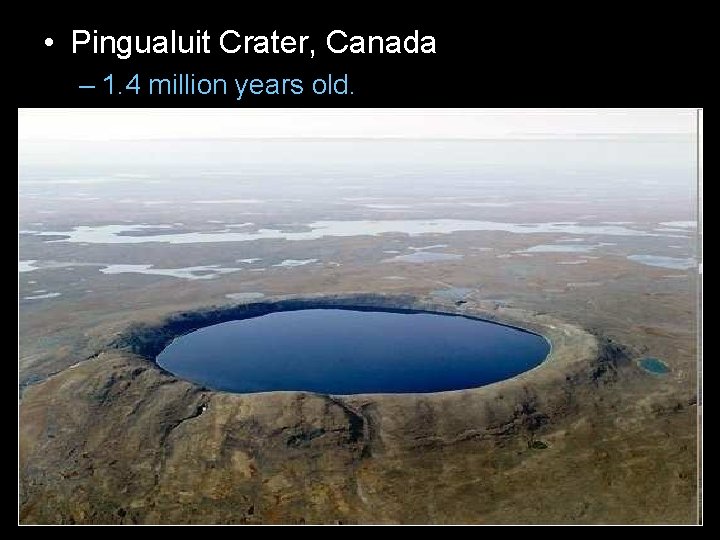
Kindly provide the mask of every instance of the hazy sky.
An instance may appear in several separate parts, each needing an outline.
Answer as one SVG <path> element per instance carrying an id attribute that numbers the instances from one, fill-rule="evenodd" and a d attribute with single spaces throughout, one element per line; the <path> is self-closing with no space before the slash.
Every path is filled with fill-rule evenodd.
<path id="1" fill-rule="evenodd" d="M 281 137 L 293 138 L 318 137 L 341 138 L 357 137 L 440 138 L 512 138 L 530 136 L 617 134 L 686 134 L 695 132 L 695 110 L 689 109 L 18 109 L 18 140 L 109 140 L 227 138 L 253 137 L 264 138 Z"/>

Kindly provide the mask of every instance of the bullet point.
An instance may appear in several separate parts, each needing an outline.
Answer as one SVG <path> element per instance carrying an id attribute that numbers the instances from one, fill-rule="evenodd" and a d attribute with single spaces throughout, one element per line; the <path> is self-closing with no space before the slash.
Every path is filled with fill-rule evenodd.
<path id="1" fill-rule="evenodd" d="M 46 38 L 45 41 L 45 45 L 49 47 L 53 45 L 53 39 L 51 38 Z"/>

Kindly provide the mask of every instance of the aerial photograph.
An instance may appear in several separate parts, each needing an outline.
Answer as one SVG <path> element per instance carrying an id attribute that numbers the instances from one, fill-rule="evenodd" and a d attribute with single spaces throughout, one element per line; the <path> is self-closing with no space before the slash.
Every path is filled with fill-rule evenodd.
<path id="1" fill-rule="evenodd" d="M 18 520 L 20 524 L 473 524 L 699 524 L 702 520 L 701 118 L 695 109 L 18 109 Z"/>

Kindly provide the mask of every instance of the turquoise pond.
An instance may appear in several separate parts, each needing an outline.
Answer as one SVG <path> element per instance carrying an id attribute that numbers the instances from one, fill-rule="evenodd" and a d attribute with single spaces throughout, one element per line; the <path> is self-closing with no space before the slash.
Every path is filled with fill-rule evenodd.
<path id="1" fill-rule="evenodd" d="M 651 373 L 658 374 L 666 374 L 670 372 L 669 367 L 662 361 L 656 358 L 647 357 L 649 358 L 642 358 L 639 362 L 640 367 L 647 371 Z"/>

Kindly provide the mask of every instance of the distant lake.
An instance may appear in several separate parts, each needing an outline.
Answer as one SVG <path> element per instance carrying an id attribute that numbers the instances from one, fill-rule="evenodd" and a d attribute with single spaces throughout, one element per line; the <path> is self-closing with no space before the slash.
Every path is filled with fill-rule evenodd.
<path id="1" fill-rule="evenodd" d="M 664 256 L 648 255 L 631 255 L 626 258 L 645 265 L 680 270 L 687 270 L 695 266 L 696 262 L 694 258 L 680 258 Z"/>
<path id="2" fill-rule="evenodd" d="M 396 262 L 419 263 L 424 263 L 448 261 L 462 259 L 462 255 L 447 253 L 423 251 L 417 251 L 413 253 L 403 255 L 399 255 L 389 259 L 386 259 L 382 262 Z"/>
<path id="3" fill-rule="evenodd" d="M 308 391 L 329 394 L 387 393 L 426 393 L 478 387 L 512 377 L 539 365 L 549 353 L 549 343 L 539 335 L 511 327 L 461 316 L 422 312 L 338 309 L 307 309 L 273 313 L 253 318 L 227 322 L 203 328 L 177 338 L 157 356 L 158 365 L 180 377 L 219 390 L 242 393 L 287 390 Z"/>

